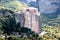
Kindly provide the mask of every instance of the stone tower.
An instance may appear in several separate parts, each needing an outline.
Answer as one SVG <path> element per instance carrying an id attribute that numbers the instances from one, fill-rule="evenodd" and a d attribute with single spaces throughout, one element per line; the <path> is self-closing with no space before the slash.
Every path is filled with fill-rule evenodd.
<path id="1" fill-rule="evenodd" d="M 15 15 L 15 17 L 18 23 L 19 22 L 20 22 L 22 26 L 26 27 L 30 29 L 36 33 L 40 33 L 42 31 L 41 28 L 41 24 L 40 17 L 40 13 L 39 13 L 37 8 L 31 7 L 27 8 L 26 7 L 23 11 L 18 14 Z M 18 16 L 19 16 L 19 17 L 18 18 Z"/>

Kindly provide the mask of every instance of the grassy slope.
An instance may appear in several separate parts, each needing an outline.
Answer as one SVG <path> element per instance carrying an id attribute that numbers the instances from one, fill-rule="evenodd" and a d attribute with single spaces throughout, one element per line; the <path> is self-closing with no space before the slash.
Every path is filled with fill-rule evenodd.
<path id="1" fill-rule="evenodd" d="M 17 0 L 8 0 L 10 1 L 6 0 L 2 1 L 4 0 L 0 1 L 0 10 L 2 8 L 9 9 L 14 11 L 18 11 L 24 9 L 22 8 L 28 7 L 27 4 L 23 4 Z"/>
<path id="2" fill-rule="evenodd" d="M 41 14 L 42 18 L 40 19 L 42 19 L 42 23 L 45 24 L 52 25 L 50 26 L 55 26 L 60 25 L 60 15 L 56 15 L 50 14 L 52 15 L 48 14 Z"/>

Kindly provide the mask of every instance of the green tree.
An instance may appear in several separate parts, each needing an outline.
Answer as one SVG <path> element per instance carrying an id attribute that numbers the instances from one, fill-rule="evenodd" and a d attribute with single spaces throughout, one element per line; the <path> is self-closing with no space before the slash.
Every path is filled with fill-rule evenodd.
<path id="1" fill-rule="evenodd" d="M 15 31 L 14 27 L 15 28 L 16 27 L 16 23 L 14 17 L 9 17 L 11 16 L 8 17 L 3 20 L 2 21 L 2 28 L 4 32 L 9 34 L 13 31 Z"/>

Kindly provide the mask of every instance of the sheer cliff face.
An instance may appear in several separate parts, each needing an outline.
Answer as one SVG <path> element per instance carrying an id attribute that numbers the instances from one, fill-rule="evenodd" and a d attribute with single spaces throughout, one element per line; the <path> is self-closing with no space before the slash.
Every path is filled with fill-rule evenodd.
<path id="1" fill-rule="evenodd" d="M 15 19 L 17 24 L 19 22 L 23 28 L 24 24 L 24 20 L 25 22 L 24 14 L 22 12 L 19 12 L 15 13 Z"/>
<path id="2" fill-rule="evenodd" d="M 40 28 L 41 26 L 40 26 L 40 15 L 38 11 L 36 8 L 30 7 L 29 8 L 25 8 L 22 12 L 21 14 L 18 14 L 16 15 L 16 20 L 17 20 L 22 23 L 21 24 L 23 24 L 24 25 L 24 27 L 30 28 L 31 30 L 34 31 L 35 33 L 39 33 L 41 28 Z M 17 16 L 19 15 L 20 17 Z M 22 15 L 24 15 L 23 17 Z M 22 14 L 22 15 L 21 14 Z M 23 21 L 23 22 L 22 22 Z"/>

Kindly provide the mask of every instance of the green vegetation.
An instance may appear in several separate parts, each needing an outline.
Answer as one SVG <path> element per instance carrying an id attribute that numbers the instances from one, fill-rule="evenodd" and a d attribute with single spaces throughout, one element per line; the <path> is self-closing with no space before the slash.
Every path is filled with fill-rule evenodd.
<path id="1" fill-rule="evenodd" d="M 48 14 L 42 13 L 41 15 L 42 23 L 45 24 L 52 26 L 56 26 L 60 25 L 60 14 L 59 13 L 57 14 L 58 13 L 53 13 L 49 14 L 48 12 Z M 59 14 L 59 15 L 58 16 L 58 14 Z"/>
<path id="2" fill-rule="evenodd" d="M 1 15 L 0 16 L 0 24 L 1 22 L 0 27 L 1 32 L 2 34 L 2 31 L 5 36 L 7 32 L 7 35 L 18 35 L 16 33 L 14 34 L 12 33 L 17 32 L 20 36 L 21 34 L 22 39 L 24 36 L 24 35 L 28 36 L 29 38 L 31 34 L 31 37 L 37 37 L 38 35 L 39 34 L 35 34 L 32 30 L 31 32 L 31 29 L 30 29 L 23 27 L 20 26 L 20 23 L 18 23 L 16 24 L 14 13 L 13 11 L 7 9 L 3 9 L 1 10 L 0 11 Z M 17 37 L 13 39 L 11 40 L 15 40 L 14 39 L 16 40 L 19 40 L 21 38 L 17 38 Z M 27 39 L 28 39 L 28 38 L 27 37 Z"/>
<path id="3" fill-rule="evenodd" d="M 10 38 L 8 38 L 9 40 L 60 40 L 60 15 L 55 15 L 53 16 L 53 14 L 41 14 L 41 18 L 42 18 L 42 24 L 43 24 L 43 28 L 42 29 L 47 32 L 45 35 L 42 36 L 38 36 L 38 34 L 36 34 L 32 31 L 30 29 L 23 27 L 20 26 L 20 23 L 18 23 L 16 24 L 15 17 L 14 17 L 14 14 L 17 11 L 23 10 L 23 8 L 25 8 L 29 6 L 27 4 L 23 4 L 17 0 L 0 0 L 0 40 L 5 40 L 4 38 L 3 39 L 1 35 L 2 35 L 4 34 L 7 33 L 8 35 L 10 35 Z M 20 37 L 16 37 L 16 35 L 13 35 L 13 33 L 12 32 L 18 32 L 21 36 Z M 27 37 L 24 37 L 25 34 Z M 1 34 L 3 32 L 3 34 Z M 27 31 L 27 30 L 29 30 Z M 10 35 L 11 34 L 11 35 Z M 13 36 L 12 35 L 13 35 Z"/>
<path id="4" fill-rule="evenodd" d="M 57 13 L 52 14 L 54 13 L 48 14 L 43 13 L 44 14 L 41 14 L 42 19 L 41 17 L 42 20 L 43 28 L 42 29 L 47 32 L 46 34 L 41 37 L 43 40 L 60 40 L 60 15 L 57 15 Z"/>
<path id="5" fill-rule="evenodd" d="M 8 9 L 14 11 L 18 11 L 23 9 L 24 8 L 28 7 L 27 4 L 23 4 L 17 0 L 0 0 L 0 10 L 1 8 Z"/>
<path id="6" fill-rule="evenodd" d="M 43 40 L 60 40 L 60 27 L 58 26 L 59 27 L 54 26 L 54 27 L 48 25 L 44 25 L 43 30 L 47 32 L 45 35 L 39 37 L 42 37 Z"/>

